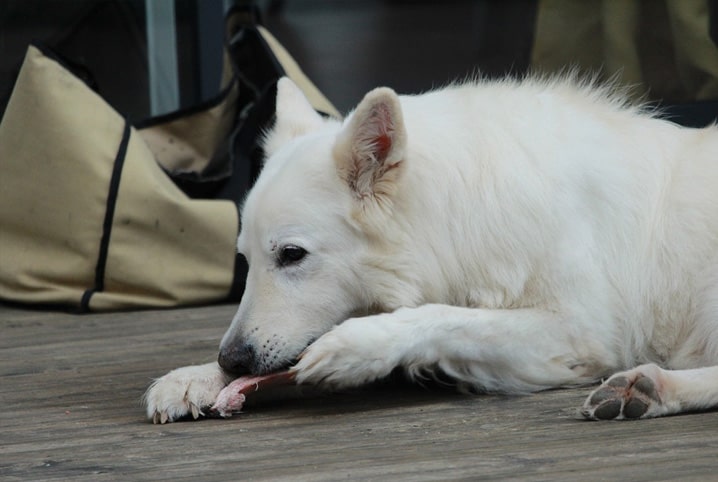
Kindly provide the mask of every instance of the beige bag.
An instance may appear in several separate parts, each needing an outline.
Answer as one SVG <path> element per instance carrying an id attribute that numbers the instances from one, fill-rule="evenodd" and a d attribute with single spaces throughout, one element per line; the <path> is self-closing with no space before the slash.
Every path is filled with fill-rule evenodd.
<path id="1" fill-rule="evenodd" d="M 216 152 L 234 148 L 237 122 L 248 122 L 237 114 L 242 82 L 231 82 L 220 100 L 209 108 L 167 117 L 140 130 L 134 128 L 108 104 L 50 54 L 31 45 L 0 126 L 0 299 L 16 302 L 69 305 L 86 311 L 171 306 L 214 302 L 240 296 L 245 272 L 236 268 L 235 243 L 239 228 L 237 200 L 191 199 L 169 177 L 167 172 L 200 173 L 217 160 Z M 312 85 L 318 107 L 336 112 Z M 275 42 L 261 27 L 252 30 L 262 38 Z M 279 65 L 293 70 L 297 66 L 287 57 Z M 296 69 L 294 79 L 307 86 L 307 79 Z"/>

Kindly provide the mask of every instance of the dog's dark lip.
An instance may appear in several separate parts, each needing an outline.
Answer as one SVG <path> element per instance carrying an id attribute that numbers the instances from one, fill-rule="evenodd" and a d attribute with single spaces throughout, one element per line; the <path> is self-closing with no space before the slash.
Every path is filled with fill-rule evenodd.
<path id="1" fill-rule="evenodd" d="M 317 338 L 311 338 L 307 343 L 300 353 L 295 357 L 289 361 L 282 365 L 278 367 L 274 367 L 271 371 L 264 372 L 260 374 L 252 374 L 255 376 L 265 376 L 273 374 L 282 372 L 291 371 L 293 367 L 297 365 L 304 355 L 309 347 Z"/>
<path id="2" fill-rule="evenodd" d="M 243 374 L 239 374 L 228 371 L 221 367 L 221 365 L 220 364 L 220 368 L 222 372 L 225 376 L 226 377 L 233 380 L 242 376 L 244 376 Z"/>
<path id="3" fill-rule="evenodd" d="M 225 375 L 233 380 L 241 377 L 245 377 L 249 376 L 254 377 L 263 377 L 284 372 L 291 371 L 292 369 L 302 358 L 311 344 L 317 340 L 317 337 L 311 337 L 304 347 L 298 355 L 281 365 L 275 366 L 267 370 L 257 370 L 253 372 L 239 373 L 234 373 L 226 370 L 220 366 L 220 367 Z"/>
<path id="4" fill-rule="evenodd" d="M 317 337 L 313 337 L 309 339 L 304 348 L 296 358 L 294 362 L 295 365 L 302 357 L 303 357 L 307 350 L 317 339 Z"/>

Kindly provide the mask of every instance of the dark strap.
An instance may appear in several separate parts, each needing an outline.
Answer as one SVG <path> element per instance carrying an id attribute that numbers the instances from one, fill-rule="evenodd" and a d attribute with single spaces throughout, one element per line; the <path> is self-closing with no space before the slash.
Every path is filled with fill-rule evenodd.
<path id="1" fill-rule="evenodd" d="M 103 223 L 102 235 L 99 248 L 98 259 L 96 264 L 94 285 L 83 293 L 80 305 L 80 309 L 83 313 L 89 311 L 89 306 L 90 300 L 93 294 L 104 290 L 104 279 L 115 209 L 121 177 L 131 132 L 131 128 L 129 122 L 125 120 L 124 130 L 114 163 L 107 198 L 105 215 Z"/>

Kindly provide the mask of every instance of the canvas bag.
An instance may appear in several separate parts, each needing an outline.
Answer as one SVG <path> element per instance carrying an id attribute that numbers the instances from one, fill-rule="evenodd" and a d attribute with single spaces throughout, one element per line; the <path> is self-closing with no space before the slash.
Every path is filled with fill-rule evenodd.
<path id="1" fill-rule="evenodd" d="M 36 46 L 30 46 L 0 126 L 0 299 L 14 302 L 71 306 L 82 311 L 178 306 L 239 299 L 246 272 L 236 254 L 235 244 L 239 228 L 237 205 L 259 168 L 255 160 L 259 133 L 273 115 L 275 81 L 286 73 L 302 87 L 319 110 L 337 115 L 332 106 L 305 77 L 287 53 L 266 30 L 233 14 L 228 17 L 228 62 L 231 68 L 227 86 L 218 98 L 204 106 L 150 120 L 135 128 L 50 53 Z M 257 61 L 268 64 L 257 70 Z"/>

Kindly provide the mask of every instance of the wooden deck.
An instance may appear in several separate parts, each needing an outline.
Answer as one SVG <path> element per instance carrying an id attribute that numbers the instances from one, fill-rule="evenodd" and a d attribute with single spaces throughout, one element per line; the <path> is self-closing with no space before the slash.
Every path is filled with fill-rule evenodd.
<path id="1" fill-rule="evenodd" d="M 560 480 L 718 480 L 718 412 L 707 413 L 636 422 L 585 422 L 576 418 L 576 410 L 590 389 L 558 390 L 524 397 L 472 396 L 387 384 L 355 392 L 309 399 L 273 402 L 251 408 L 232 419 L 153 425 L 146 420 L 139 400 L 150 380 L 177 366 L 213 360 L 219 340 L 235 309 L 231 306 L 75 316 L 57 312 L 35 311 L 0 306 L 0 480 L 310 480 L 402 480 L 501 479 Z"/>

